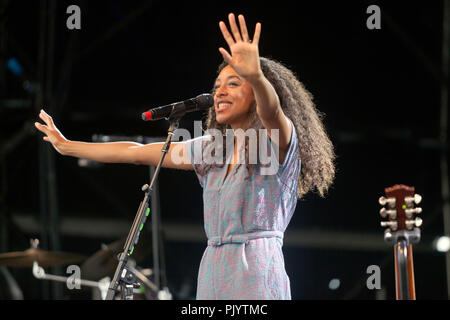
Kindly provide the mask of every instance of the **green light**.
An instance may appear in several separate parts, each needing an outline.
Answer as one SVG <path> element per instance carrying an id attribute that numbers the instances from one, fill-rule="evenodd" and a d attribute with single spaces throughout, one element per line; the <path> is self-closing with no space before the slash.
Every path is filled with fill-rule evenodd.
<path id="1" fill-rule="evenodd" d="M 140 226 L 139 231 L 142 231 L 144 225 L 143 222 Z"/>
<path id="2" fill-rule="evenodd" d="M 150 212 L 150 208 L 147 208 L 146 213 L 145 215 L 148 216 Z"/>
<path id="3" fill-rule="evenodd" d="M 402 209 L 406 209 L 407 208 L 405 204 L 403 206 L 402 204 Z"/>
<path id="4" fill-rule="evenodd" d="M 133 246 L 130 252 L 130 254 L 131 256 L 134 250 L 134 246 Z"/>

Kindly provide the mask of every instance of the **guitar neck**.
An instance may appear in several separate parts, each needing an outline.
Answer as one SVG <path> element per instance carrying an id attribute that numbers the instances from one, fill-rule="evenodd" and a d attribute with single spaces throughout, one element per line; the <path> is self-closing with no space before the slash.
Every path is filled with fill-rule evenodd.
<path id="1" fill-rule="evenodd" d="M 420 227 L 422 224 L 422 219 L 416 216 L 422 212 L 422 208 L 414 206 L 421 202 L 422 198 L 419 194 L 415 194 L 414 187 L 403 185 L 395 185 L 385 189 L 385 193 L 386 197 L 383 196 L 379 198 L 379 204 L 383 206 L 380 212 L 381 218 L 388 218 L 388 221 L 381 221 L 381 227 L 387 227 L 384 234 L 384 240 L 394 245 L 395 276 L 396 286 L 396 300 L 416 300 L 415 288 L 413 259 L 412 244 L 420 242 Z"/>
<path id="2" fill-rule="evenodd" d="M 401 239 L 395 244 L 394 249 L 395 272 L 396 288 L 396 300 L 416 300 L 415 285 L 414 276 L 413 255 L 412 244 L 408 244 L 405 239 Z"/>

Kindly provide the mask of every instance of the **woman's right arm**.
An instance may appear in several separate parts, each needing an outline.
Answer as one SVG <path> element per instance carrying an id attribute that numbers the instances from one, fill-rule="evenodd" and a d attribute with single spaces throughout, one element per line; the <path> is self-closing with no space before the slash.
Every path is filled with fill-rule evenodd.
<path id="1" fill-rule="evenodd" d="M 163 142 L 144 145 L 132 142 L 89 143 L 85 142 L 71 141 L 65 138 L 60 131 L 56 128 L 51 117 L 45 111 L 41 110 L 39 117 L 44 121 L 45 125 L 38 122 L 35 123 L 36 128 L 45 134 L 43 140 L 50 142 L 57 151 L 63 155 L 87 159 L 100 162 L 109 163 L 126 163 L 156 166 L 158 163 L 162 154 L 161 150 L 165 142 Z M 193 170 L 193 167 L 187 154 L 186 142 L 172 142 L 163 162 L 162 166 L 166 168 Z"/>

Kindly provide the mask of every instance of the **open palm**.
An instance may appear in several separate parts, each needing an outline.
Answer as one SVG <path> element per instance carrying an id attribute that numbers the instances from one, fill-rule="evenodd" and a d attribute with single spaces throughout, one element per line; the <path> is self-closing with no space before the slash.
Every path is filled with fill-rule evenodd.
<path id="1" fill-rule="evenodd" d="M 62 143 L 66 142 L 67 140 L 58 129 L 55 125 L 51 116 L 47 114 L 44 110 L 41 110 L 39 116 L 43 120 L 45 124 L 42 124 L 38 122 L 35 122 L 35 127 L 40 131 L 46 135 L 42 139 L 51 143 L 56 150 L 60 153 L 62 153 L 59 147 Z"/>
<path id="2" fill-rule="evenodd" d="M 229 47 L 231 54 L 228 51 L 221 47 L 219 50 L 225 60 L 237 73 L 248 81 L 250 81 L 260 76 L 261 72 L 258 46 L 261 30 L 261 24 L 257 23 L 252 41 L 249 37 L 248 32 L 243 14 L 238 16 L 240 28 L 240 31 L 237 25 L 234 14 L 230 13 L 228 17 L 231 31 L 231 34 L 223 21 L 220 21 L 219 26 L 223 36 Z"/>

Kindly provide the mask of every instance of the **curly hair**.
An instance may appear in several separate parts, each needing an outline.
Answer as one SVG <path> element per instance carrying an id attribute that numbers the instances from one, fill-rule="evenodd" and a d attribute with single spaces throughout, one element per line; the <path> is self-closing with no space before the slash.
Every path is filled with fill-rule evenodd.
<path id="1" fill-rule="evenodd" d="M 326 132 L 322 121 L 323 115 L 315 107 L 311 93 L 306 90 L 304 86 L 297 78 L 295 74 L 280 62 L 260 56 L 260 63 L 263 74 L 273 86 L 279 98 L 283 112 L 293 123 L 298 137 L 299 155 L 301 162 L 301 171 L 299 180 L 298 197 L 300 198 L 309 192 L 317 190 L 321 197 L 325 196 L 334 179 L 335 173 L 335 167 L 334 163 L 335 157 L 333 146 Z M 215 116 L 215 108 L 210 108 L 205 123 L 206 129 L 219 129 L 225 135 L 230 126 L 218 123 Z M 255 104 L 250 111 L 248 128 L 261 129 L 263 126 L 257 114 Z M 216 164 L 196 167 L 201 175 L 205 174 L 212 166 L 221 166 Z M 246 156 L 246 164 L 249 174 L 253 174 L 253 166 L 249 165 L 247 151 Z M 217 75 L 228 65 L 225 61 L 218 67 Z M 244 148 L 248 151 L 248 140 Z"/>

